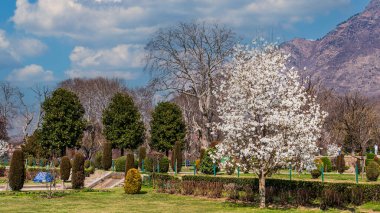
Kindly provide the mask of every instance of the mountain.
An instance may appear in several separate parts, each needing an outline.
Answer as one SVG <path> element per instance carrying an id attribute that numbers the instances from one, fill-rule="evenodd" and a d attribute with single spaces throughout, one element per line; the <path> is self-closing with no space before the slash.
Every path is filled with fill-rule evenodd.
<path id="1" fill-rule="evenodd" d="M 291 53 L 290 64 L 300 70 L 307 69 L 302 71 L 302 75 L 309 76 L 313 79 L 320 79 L 323 84 L 327 87 L 332 88 L 337 92 L 344 93 L 351 91 L 358 91 L 368 96 L 373 97 L 380 98 L 380 0 L 372 0 L 364 11 L 351 17 L 346 21 L 341 23 L 333 30 L 323 37 L 317 40 L 295 39 L 282 44 L 282 48 L 287 52 Z"/>

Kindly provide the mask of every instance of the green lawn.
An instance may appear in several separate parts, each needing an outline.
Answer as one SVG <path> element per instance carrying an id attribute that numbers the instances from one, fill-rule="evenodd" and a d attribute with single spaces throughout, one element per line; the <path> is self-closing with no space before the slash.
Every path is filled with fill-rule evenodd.
<path id="1" fill-rule="evenodd" d="M 22 192 L 16 193 L 9 192 L 0 194 L 0 212 L 185 212 L 189 212 L 193 213 L 198 212 L 289 212 L 322 212 L 317 208 L 274 208 L 260 209 L 256 207 L 230 203 L 220 199 L 214 200 L 189 196 L 173 195 L 156 193 L 150 188 L 143 188 L 143 193 L 136 195 L 126 195 L 121 188 L 109 191 L 100 191 L 88 192 L 84 191 L 78 192 L 66 192 L 60 197 L 48 199 L 39 194 Z M 372 203 L 365 206 L 367 209 L 376 208 L 380 208 L 380 204 Z M 339 210 L 330 210 L 327 212 L 342 212 Z"/>

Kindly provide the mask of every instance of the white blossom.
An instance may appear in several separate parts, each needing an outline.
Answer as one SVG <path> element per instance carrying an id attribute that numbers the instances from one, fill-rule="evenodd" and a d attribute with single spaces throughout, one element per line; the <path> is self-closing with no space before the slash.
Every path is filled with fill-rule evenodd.
<path id="1" fill-rule="evenodd" d="M 8 143 L 6 141 L 2 140 L 0 140 L 0 158 L 2 157 L 7 153 L 8 149 Z"/>
<path id="2" fill-rule="evenodd" d="M 216 128 L 224 133 L 225 138 L 218 146 L 214 158 L 219 159 L 227 155 L 232 163 L 244 168 L 251 167 L 260 178 L 264 178 L 269 174 L 282 167 L 287 166 L 291 163 L 301 168 L 308 169 L 312 168 L 314 157 L 318 150 L 316 142 L 320 136 L 323 121 L 326 115 L 315 101 L 314 97 L 309 96 L 300 82 L 299 75 L 293 68 L 289 69 L 285 65 L 289 56 L 282 52 L 276 45 L 266 45 L 262 48 L 253 48 L 249 46 L 236 46 L 236 52 L 228 68 L 223 74 L 219 89 L 215 94 L 218 101 L 217 108 L 221 122 L 214 124 Z"/>
<path id="3" fill-rule="evenodd" d="M 327 147 L 327 152 L 328 156 L 338 156 L 341 149 L 338 145 L 334 144 L 328 144 Z"/>

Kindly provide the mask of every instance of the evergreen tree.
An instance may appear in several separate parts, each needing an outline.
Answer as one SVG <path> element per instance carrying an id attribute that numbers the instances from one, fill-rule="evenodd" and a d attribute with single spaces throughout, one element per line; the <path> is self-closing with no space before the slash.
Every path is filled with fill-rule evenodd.
<path id="1" fill-rule="evenodd" d="M 54 153 L 64 155 L 65 149 L 67 147 L 71 148 L 78 147 L 80 142 L 80 138 L 83 132 L 85 126 L 85 122 L 83 118 L 84 113 L 84 109 L 81 104 L 78 97 L 74 93 L 64 89 L 60 88 L 53 92 L 52 96 L 46 99 L 42 105 L 42 110 L 44 111 L 44 115 L 42 123 L 42 128 L 40 133 L 41 141 L 41 146 L 53 152 L 59 150 L 60 153 Z"/>
<path id="2" fill-rule="evenodd" d="M 107 140 L 111 142 L 113 147 L 117 147 L 121 149 L 135 149 L 144 142 L 145 128 L 141 118 L 141 116 L 137 108 L 134 104 L 133 99 L 128 95 L 124 93 L 118 93 L 112 98 L 108 107 L 104 110 L 103 115 L 104 133 Z"/>
<path id="3" fill-rule="evenodd" d="M 162 151 L 168 153 L 168 151 L 172 149 L 175 143 L 178 141 L 182 143 L 185 137 L 186 133 L 186 128 L 185 124 L 183 120 L 182 113 L 181 109 L 174 103 L 168 102 L 160 102 L 156 107 L 152 114 L 151 129 L 151 143 L 152 147 L 158 151 Z"/>
<path id="4" fill-rule="evenodd" d="M 109 170 L 112 166 L 112 147 L 111 143 L 107 142 L 108 143 L 104 143 L 103 147 L 102 164 L 102 168 L 105 170 Z"/>

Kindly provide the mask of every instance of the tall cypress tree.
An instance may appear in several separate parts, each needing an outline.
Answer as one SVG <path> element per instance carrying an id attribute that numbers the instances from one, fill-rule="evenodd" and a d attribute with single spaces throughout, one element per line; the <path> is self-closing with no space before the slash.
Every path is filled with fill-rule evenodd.
<path id="1" fill-rule="evenodd" d="M 168 102 L 160 102 L 155 108 L 152 114 L 151 129 L 151 146 L 158 151 L 162 151 L 168 153 L 168 151 L 172 149 L 175 143 L 178 142 L 183 143 L 186 133 L 186 126 L 183 120 L 182 112 L 179 106 L 174 103 Z"/>
<path id="2" fill-rule="evenodd" d="M 108 107 L 104 110 L 103 115 L 104 133 L 107 140 L 111 142 L 113 147 L 116 147 L 122 149 L 135 149 L 144 142 L 145 132 L 145 128 L 141 118 L 141 116 L 137 108 L 134 104 L 133 100 L 128 94 L 122 93 L 118 93 L 112 98 Z"/>
<path id="3" fill-rule="evenodd" d="M 72 148 L 79 147 L 80 139 L 85 126 L 85 122 L 83 118 L 84 113 L 84 109 L 80 102 L 78 97 L 74 93 L 64 89 L 60 88 L 54 91 L 52 95 L 46 99 L 42 105 L 42 110 L 45 112 L 42 123 L 42 128 L 40 134 L 41 140 L 40 142 L 42 147 L 54 152 L 59 149 L 59 154 L 64 155 L 65 149 L 67 147 Z"/>

